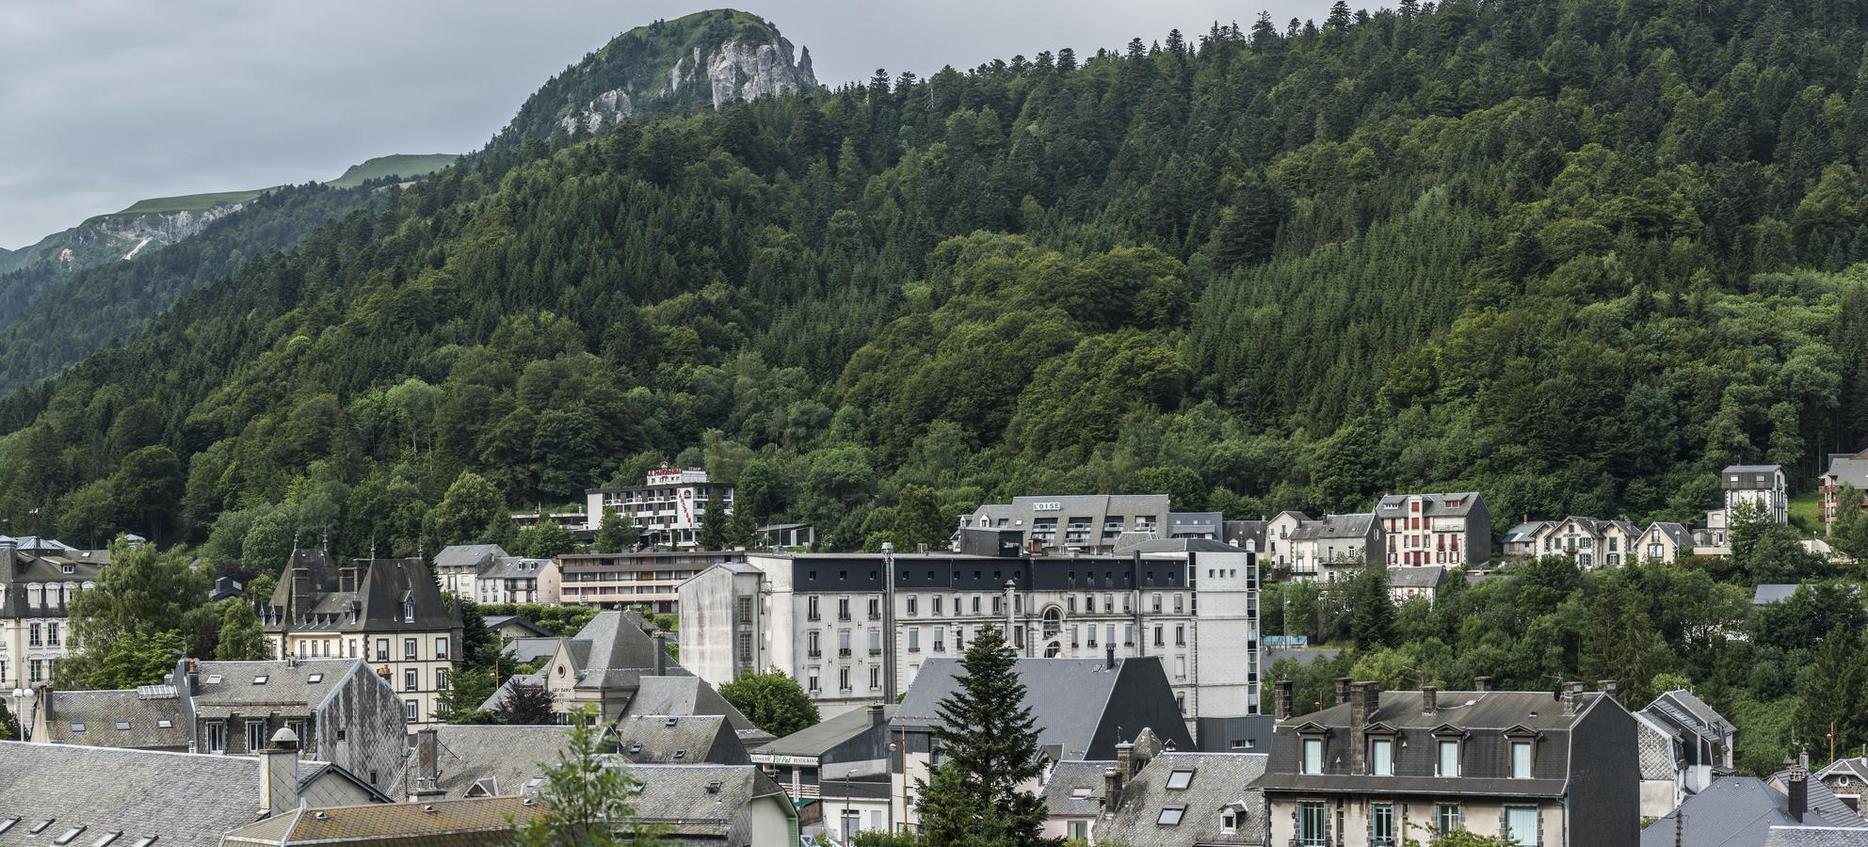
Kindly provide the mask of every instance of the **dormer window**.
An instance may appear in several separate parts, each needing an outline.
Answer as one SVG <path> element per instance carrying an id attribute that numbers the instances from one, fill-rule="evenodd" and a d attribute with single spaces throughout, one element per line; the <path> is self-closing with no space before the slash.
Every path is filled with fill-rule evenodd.
<path id="1" fill-rule="evenodd" d="M 1370 739 L 1369 762 L 1369 774 L 1377 776 L 1394 776 L 1394 739 L 1390 737 L 1378 737 Z"/>
<path id="2" fill-rule="evenodd" d="M 1516 779 L 1532 779 L 1533 742 L 1528 739 L 1513 739 L 1510 743 L 1510 756 L 1511 778 Z"/>
<path id="3" fill-rule="evenodd" d="M 1437 740 L 1437 750 L 1438 754 L 1436 774 L 1441 777 L 1458 777 L 1460 773 L 1459 740 L 1455 738 L 1443 737 Z"/>
<path id="4" fill-rule="evenodd" d="M 403 603 L 403 610 L 405 623 L 415 623 L 415 602 L 412 595 L 405 596 Z"/>
<path id="5" fill-rule="evenodd" d="M 67 574 L 75 574 L 75 564 L 71 564 L 67 563 L 62 565 L 61 568 L 62 573 Z"/>
<path id="6" fill-rule="evenodd" d="M 1306 737 L 1301 740 L 1302 760 L 1302 774 L 1323 774 L 1323 755 L 1324 739 L 1318 735 L 1317 737 Z"/>

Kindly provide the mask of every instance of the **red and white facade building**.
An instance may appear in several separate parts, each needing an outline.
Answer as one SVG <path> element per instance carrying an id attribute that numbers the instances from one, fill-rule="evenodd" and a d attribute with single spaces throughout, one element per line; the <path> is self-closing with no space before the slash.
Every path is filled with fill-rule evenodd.
<path id="1" fill-rule="evenodd" d="M 648 471 L 644 485 L 587 489 L 588 530 L 598 531 L 603 509 L 611 508 L 621 515 L 632 516 L 639 529 L 643 543 L 652 547 L 687 549 L 695 547 L 706 508 L 712 498 L 720 498 L 724 513 L 730 517 L 734 507 L 734 488 L 730 484 L 710 483 L 705 469 L 663 467 Z"/>
<path id="2" fill-rule="evenodd" d="M 1378 501 L 1374 514 L 1386 537 L 1387 565 L 1400 567 L 1413 567 L 1437 565 L 1462 568 L 1487 564 L 1492 558 L 1491 519 L 1482 495 L 1476 491 L 1445 493 L 1399 494 L 1386 495 Z"/>

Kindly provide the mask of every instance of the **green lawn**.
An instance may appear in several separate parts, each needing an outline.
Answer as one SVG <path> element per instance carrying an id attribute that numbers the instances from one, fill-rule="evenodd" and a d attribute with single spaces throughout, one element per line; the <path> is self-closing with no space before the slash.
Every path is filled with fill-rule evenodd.
<path id="1" fill-rule="evenodd" d="M 144 199 L 117 213 L 113 217 L 169 213 L 185 211 L 198 213 L 217 206 L 248 201 L 258 197 L 270 188 L 252 190 L 211 193 Z"/>
<path id="2" fill-rule="evenodd" d="M 1822 532 L 1820 492 L 1812 490 L 1791 497 L 1788 505 L 1791 523 L 1808 534 L 1818 535 Z"/>
<path id="3" fill-rule="evenodd" d="M 326 184 L 338 188 L 351 188 L 370 180 L 392 175 L 410 179 L 425 176 L 449 166 L 460 157 L 455 154 L 395 154 L 373 158 L 349 168 L 343 175 Z"/>

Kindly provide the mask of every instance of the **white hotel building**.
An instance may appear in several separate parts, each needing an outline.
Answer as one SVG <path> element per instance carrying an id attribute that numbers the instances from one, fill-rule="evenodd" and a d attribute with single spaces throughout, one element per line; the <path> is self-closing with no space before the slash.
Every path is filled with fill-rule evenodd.
<path id="1" fill-rule="evenodd" d="M 648 471 L 644 485 L 587 489 L 586 524 L 581 528 L 592 532 L 599 531 L 603 508 L 610 508 L 622 515 L 633 516 L 641 534 L 642 543 L 653 547 L 694 548 L 696 544 L 704 513 L 712 498 L 720 498 L 724 513 L 730 517 L 734 507 L 734 490 L 732 485 L 710 482 L 704 469 L 664 467 Z"/>
<path id="2" fill-rule="evenodd" d="M 1187 722 L 1208 749 L 1245 730 L 1227 720 L 1259 715 L 1261 659 L 1257 554 L 1205 539 L 1159 539 L 1142 542 L 1125 556 L 1023 558 L 958 554 L 748 554 L 744 563 L 717 564 L 682 584 L 679 593 L 682 663 L 711 684 L 723 685 L 741 672 L 780 668 L 799 681 L 826 716 L 875 703 L 892 702 L 929 658 L 958 657 L 987 626 L 1007 630 L 1020 656 L 1078 658 L 1159 656 Z"/>

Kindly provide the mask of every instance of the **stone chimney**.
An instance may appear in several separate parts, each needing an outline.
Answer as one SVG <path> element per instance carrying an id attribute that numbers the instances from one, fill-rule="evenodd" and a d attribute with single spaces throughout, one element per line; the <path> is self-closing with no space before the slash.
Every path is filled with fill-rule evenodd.
<path id="1" fill-rule="evenodd" d="M 667 654 L 666 634 L 658 631 L 654 636 L 655 653 L 654 668 L 656 676 L 665 676 L 667 672 Z"/>
<path id="2" fill-rule="evenodd" d="M 1347 677 L 1339 677 L 1334 680 L 1334 693 L 1335 697 L 1334 704 L 1339 705 L 1349 702 L 1351 678 Z"/>
<path id="3" fill-rule="evenodd" d="M 1474 677 L 1474 691 L 1481 693 L 1487 693 L 1493 691 L 1493 684 L 1492 677 L 1482 675 Z"/>
<path id="4" fill-rule="evenodd" d="M 431 727 L 416 732 L 414 754 L 416 774 L 411 789 L 410 802 L 421 802 L 444 798 L 446 792 L 438 787 L 439 768 L 437 731 Z"/>
<path id="5" fill-rule="evenodd" d="M 1289 679 L 1276 680 L 1274 697 L 1275 719 L 1280 722 L 1290 720 L 1292 716 L 1294 693 L 1294 682 Z"/>
<path id="6" fill-rule="evenodd" d="M 1113 670 L 1116 665 L 1115 653 L 1116 649 L 1114 643 L 1112 642 L 1106 646 L 1105 667 L 1106 670 Z"/>
<path id="7" fill-rule="evenodd" d="M 1349 704 L 1349 737 L 1348 764 L 1350 773 L 1362 773 L 1366 743 L 1366 727 L 1379 708 L 1380 685 L 1375 682 L 1356 682 L 1351 685 Z"/>
<path id="8" fill-rule="evenodd" d="M 1612 679 L 1604 679 L 1597 682 L 1597 690 L 1612 699 L 1617 699 L 1618 687 L 1617 681 Z"/>
<path id="9" fill-rule="evenodd" d="M 1583 688 L 1583 684 L 1579 682 L 1564 682 L 1562 688 L 1562 714 L 1566 716 L 1574 716 L 1578 714 Z"/>
<path id="10" fill-rule="evenodd" d="M 186 686 L 189 694 L 194 695 L 199 693 L 200 678 L 199 677 L 199 668 L 196 660 L 192 658 L 186 660 Z"/>
<path id="11" fill-rule="evenodd" d="M 1133 774 L 1134 756 L 1134 744 L 1130 742 L 1121 742 L 1116 745 L 1116 764 L 1112 771 L 1113 778 L 1106 777 L 1106 789 L 1108 793 L 1107 808 L 1113 809 L 1118 801 L 1122 791 Z"/>
<path id="12" fill-rule="evenodd" d="M 297 809 L 300 803 L 298 792 L 298 762 L 299 738 L 288 728 L 282 728 L 272 736 L 271 745 L 258 752 L 261 764 L 260 809 L 261 817 L 269 817 Z"/>
<path id="13" fill-rule="evenodd" d="M 1112 815 L 1119 806 L 1123 783 L 1119 767 L 1111 767 L 1104 770 L 1104 786 L 1103 809 L 1105 815 Z"/>
<path id="14" fill-rule="evenodd" d="M 1788 812 L 1797 822 L 1802 823 L 1808 810 L 1808 781 L 1809 777 L 1807 748 L 1800 751 L 1797 759 L 1790 769 L 1787 782 L 1788 804 Z"/>
<path id="15" fill-rule="evenodd" d="M 869 704 L 868 709 L 870 724 L 872 728 L 884 726 L 885 720 L 885 711 L 883 703 Z"/>
<path id="16" fill-rule="evenodd" d="M 1431 716 L 1437 713 L 1437 688 L 1434 686 L 1428 686 L 1424 685 L 1421 690 L 1421 700 L 1422 714 Z"/>

